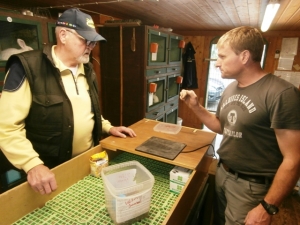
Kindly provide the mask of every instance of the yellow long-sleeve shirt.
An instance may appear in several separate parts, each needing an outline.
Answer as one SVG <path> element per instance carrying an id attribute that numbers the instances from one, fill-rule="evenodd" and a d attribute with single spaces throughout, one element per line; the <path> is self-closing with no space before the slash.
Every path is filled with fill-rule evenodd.
<path id="1" fill-rule="evenodd" d="M 30 141 L 26 138 L 25 119 L 28 115 L 32 100 L 32 96 L 27 78 L 17 90 L 8 92 L 4 90 L 0 99 L 0 148 L 12 164 L 18 168 L 27 172 L 35 166 L 43 163 L 34 149 Z M 52 48 L 52 55 L 55 65 L 60 71 L 65 90 L 71 102 L 74 116 L 73 157 L 89 149 L 94 145 L 92 137 L 92 132 L 94 124 L 93 113 L 91 110 L 91 101 L 88 92 L 88 85 L 85 78 L 83 64 L 79 64 L 77 68 L 67 68 L 56 56 L 54 52 L 55 45 Z M 102 132 L 107 134 L 112 126 L 110 122 L 102 117 Z M 70 69 L 76 72 L 73 79 L 73 75 Z"/>

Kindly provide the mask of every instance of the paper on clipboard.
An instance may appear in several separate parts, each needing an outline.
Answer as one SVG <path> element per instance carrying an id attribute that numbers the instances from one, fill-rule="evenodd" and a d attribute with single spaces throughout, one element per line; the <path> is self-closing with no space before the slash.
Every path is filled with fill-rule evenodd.
<path id="1" fill-rule="evenodd" d="M 279 58 L 278 65 L 277 69 L 280 70 L 292 70 L 294 59 L 294 55 L 288 54 L 285 55 L 281 54 Z"/>
<path id="2" fill-rule="evenodd" d="M 285 56 L 288 55 L 295 55 L 293 56 L 297 55 L 298 45 L 298 38 L 283 38 L 282 41 L 281 50 L 281 54 Z"/>
<path id="3" fill-rule="evenodd" d="M 297 56 L 298 44 L 298 38 L 283 38 L 282 41 L 281 49 L 281 53 L 280 55 L 277 69 L 280 70 L 292 70 L 293 66 L 294 58 L 296 54 Z"/>

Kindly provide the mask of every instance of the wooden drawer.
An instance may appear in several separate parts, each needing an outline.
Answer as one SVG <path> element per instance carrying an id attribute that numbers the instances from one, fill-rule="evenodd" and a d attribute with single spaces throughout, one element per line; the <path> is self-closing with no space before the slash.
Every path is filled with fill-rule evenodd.
<path id="1" fill-rule="evenodd" d="M 148 113 L 147 112 L 145 117 L 149 119 L 153 119 L 155 120 L 159 117 L 161 117 L 164 113 L 164 107 L 161 107 L 157 108 Z"/>
<path id="2" fill-rule="evenodd" d="M 167 72 L 167 68 L 163 67 L 165 68 L 159 68 L 146 70 L 146 76 L 150 76 L 164 74 Z"/>
<path id="3" fill-rule="evenodd" d="M 167 111 L 172 108 L 178 106 L 178 96 L 177 99 L 174 101 L 172 101 L 166 104 L 165 107 L 165 111 Z"/>
<path id="4" fill-rule="evenodd" d="M 180 66 L 176 67 L 168 67 L 167 69 L 167 73 L 175 72 L 178 73 L 181 71 Z"/>

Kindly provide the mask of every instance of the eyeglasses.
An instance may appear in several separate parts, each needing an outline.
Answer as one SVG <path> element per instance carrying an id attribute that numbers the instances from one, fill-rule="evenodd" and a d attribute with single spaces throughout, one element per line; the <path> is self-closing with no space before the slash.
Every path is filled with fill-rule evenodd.
<path id="1" fill-rule="evenodd" d="M 93 48 L 97 45 L 97 42 L 95 41 L 89 41 L 84 38 L 78 34 L 72 31 L 73 30 L 64 29 L 67 31 L 75 35 L 82 40 L 85 41 L 86 46 L 92 49 Z"/>

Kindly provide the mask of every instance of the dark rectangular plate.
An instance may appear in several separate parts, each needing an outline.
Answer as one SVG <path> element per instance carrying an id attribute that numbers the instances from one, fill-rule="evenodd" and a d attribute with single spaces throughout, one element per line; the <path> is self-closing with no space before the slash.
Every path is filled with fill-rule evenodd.
<path id="1" fill-rule="evenodd" d="M 136 148 L 137 151 L 139 151 L 150 154 L 162 157 L 168 159 L 172 160 L 176 158 L 179 153 L 185 148 L 186 144 L 169 140 L 153 136 Z"/>

